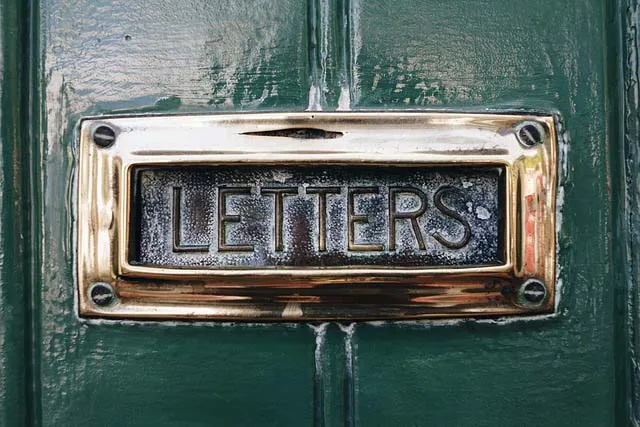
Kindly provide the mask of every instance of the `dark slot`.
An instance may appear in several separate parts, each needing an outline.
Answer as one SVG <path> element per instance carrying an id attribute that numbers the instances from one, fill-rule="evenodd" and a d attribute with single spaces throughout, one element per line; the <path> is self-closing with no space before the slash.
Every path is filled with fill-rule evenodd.
<path id="1" fill-rule="evenodd" d="M 267 131 L 247 132 L 241 134 L 244 135 L 259 136 L 268 137 L 284 137 L 300 139 L 335 139 L 343 136 L 342 132 L 329 131 L 321 129 L 311 128 L 288 128 L 284 129 L 272 130 Z"/>

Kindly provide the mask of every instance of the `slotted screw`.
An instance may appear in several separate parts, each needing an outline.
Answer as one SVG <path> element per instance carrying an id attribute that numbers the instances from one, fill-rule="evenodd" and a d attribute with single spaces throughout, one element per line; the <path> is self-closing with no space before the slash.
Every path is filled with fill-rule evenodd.
<path id="1" fill-rule="evenodd" d="M 547 295 L 547 290 L 544 284 L 540 281 L 532 279 L 524 283 L 520 289 L 520 293 L 525 302 L 534 305 L 538 305 L 544 301 Z"/>
<path id="2" fill-rule="evenodd" d="M 92 285 L 89 290 L 89 294 L 90 298 L 94 305 L 101 307 L 106 307 L 112 305 L 116 301 L 116 297 L 115 292 L 111 285 L 107 283 L 103 282 L 97 282 Z"/>
<path id="3" fill-rule="evenodd" d="M 114 144 L 116 140 L 116 135 L 114 129 L 106 125 L 100 125 L 94 130 L 93 135 L 93 140 L 95 144 L 102 148 L 106 148 Z"/>
<path id="4" fill-rule="evenodd" d="M 544 128 L 539 124 L 535 122 L 524 122 L 517 127 L 516 133 L 519 143 L 525 147 L 529 148 L 544 142 Z"/>

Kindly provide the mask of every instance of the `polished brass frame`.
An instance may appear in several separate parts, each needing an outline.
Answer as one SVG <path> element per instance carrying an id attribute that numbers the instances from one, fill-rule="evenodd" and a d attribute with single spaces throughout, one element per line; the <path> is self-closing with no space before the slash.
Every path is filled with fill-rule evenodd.
<path id="1" fill-rule="evenodd" d="M 81 122 L 78 172 L 77 229 L 78 306 L 81 317 L 264 320 L 365 319 L 511 315 L 553 312 L 555 296 L 556 136 L 554 116 L 503 114 L 473 114 L 422 112 L 359 112 L 337 113 L 299 112 L 172 116 L 122 117 L 86 119 Z M 221 268 L 199 269 L 163 268 L 135 265 L 128 263 L 131 172 L 138 165 L 183 165 L 356 164 L 466 167 L 484 165 L 500 165 L 506 170 L 504 235 L 506 263 L 499 266 L 435 268 Z M 88 294 L 93 283 L 109 283 L 116 293 L 115 303 L 106 307 L 95 305 Z M 541 302 L 531 303 L 522 295 L 523 284 L 534 279 L 544 284 L 547 293 Z M 529 147 L 518 138 L 518 129 L 527 122 L 539 128 L 545 140 Z M 274 131 L 281 129 L 311 129 L 331 132 L 329 138 L 296 139 Z M 93 131 L 104 124 L 115 130 L 116 142 L 103 149 L 93 142 Z"/>

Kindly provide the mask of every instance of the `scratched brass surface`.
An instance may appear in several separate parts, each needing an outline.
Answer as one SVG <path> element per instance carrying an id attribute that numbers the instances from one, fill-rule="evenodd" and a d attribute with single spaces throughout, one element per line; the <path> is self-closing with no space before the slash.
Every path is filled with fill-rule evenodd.
<path id="1" fill-rule="evenodd" d="M 440 113 L 369 113 L 282 113 L 104 118 L 83 120 L 80 131 L 80 157 L 78 175 L 78 295 L 80 315 L 97 317 L 282 320 L 405 318 L 526 314 L 553 312 L 555 295 L 555 229 L 556 141 L 554 121 L 552 116 Z M 220 258 L 210 258 L 197 266 L 176 262 L 141 262 L 136 251 L 140 221 L 136 219 L 136 171 L 178 168 L 185 170 L 228 168 L 234 169 L 285 168 L 337 168 L 348 171 L 352 168 L 355 181 L 340 190 L 350 197 L 349 185 L 358 187 L 356 168 L 369 167 L 375 183 L 376 170 L 387 171 L 446 170 L 458 175 L 479 168 L 503 170 L 505 184 L 494 189 L 505 198 L 492 212 L 502 218 L 499 231 L 490 236 L 500 248 L 499 262 L 459 263 L 425 262 L 393 264 L 360 262 L 335 265 L 319 262 L 276 263 L 254 262 L 225 265 Z M 182 187 L 163 181 L 168 199 L 179 202 L 173 208 L 173 231 L 166 227 L 162 233 L 172 243 L 171 255 L 186 251 L 189 258 L 229 247 L 234 252 L 251 253 L 255 246 L 231 241 L 223 227 L 235 228 L 242 219 L 222 197 L 255 197 L 260 188 L 252 189 L 248 181 L 241 191 L 217 190 L 217 238 L 185 245 L 174 224 L 182 211 Z M 352 251 L 389 252 L 391 239 L 380 245 L 356 241 L 353 222 L 367 223 L 361 207 L 349 205 L 345 229 L 347 248 L 332 248 L 344 255 Z M 291 245 L 291 235 L 277 230 L 278 212 L 286 213 L 282 191 L 269 187 L 263 197 L 269 197 L 274 228 L 265 241 L 276 252 Z M 384 234 L 388 235 L 390 225 L 402 227 L 415 238 L 414 247 L 403 247 L 401 251 L 415 255 L 438 243 L 426 232 L 427 243 L 419 241 L 421 223 L 402 217 L 388 220 Z M 118 298 L 109 307 L 94 306 L 87 293 L 95 282 L 110 282 Z M 524 122 L 535 122 L 543 132 L 544 142 L 529 147 L 521 143 L 515 134 Z M 522 298 L 521 286 L 531 278 L 543 282 L 548 290 L 543 300 L 533 305 Z M 92 141 L 92 131 L 105 123 L 117 132 L 114 145 L 103 149 Z M 431 199 L 438 189 L 436 184 L 427 194 L 425 205 L 447 207 Z M 398 172 L 389 188 L 401 188 L 403 174 Z M 304 179 L 297 179 L 295 194 L 302 194 Z M 451 253 L 466 248 L 453 246 L 447 249 Z M 449 218 L 455 220 L 456 213 L 450 209 Z M 467 241 L 459 236 L 449 241 Z M 414 205 L 408 212 L 421 211 Z M 316 232 L 317 246 L 322 233 Z"/>

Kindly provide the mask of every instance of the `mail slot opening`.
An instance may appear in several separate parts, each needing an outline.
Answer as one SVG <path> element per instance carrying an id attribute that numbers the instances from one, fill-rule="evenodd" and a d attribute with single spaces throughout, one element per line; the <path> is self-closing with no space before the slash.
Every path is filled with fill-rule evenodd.
<path id="1" fill-rule="evenodd" d="M 129 264 L 166 268 L 227 269 L 252 267 L 278 269 L 297 267 L 313 268 L 386 267 L 421 268 L 452 266 L 492 266 L 505 264 L 504 214 L 505 210 L 505 169 L 499 166 L 470 167 L 322 165 L 318 166 L 229 166 L 213 165 L 209 166 L 146 166 L 133 168 L 132 177 Z"/>

